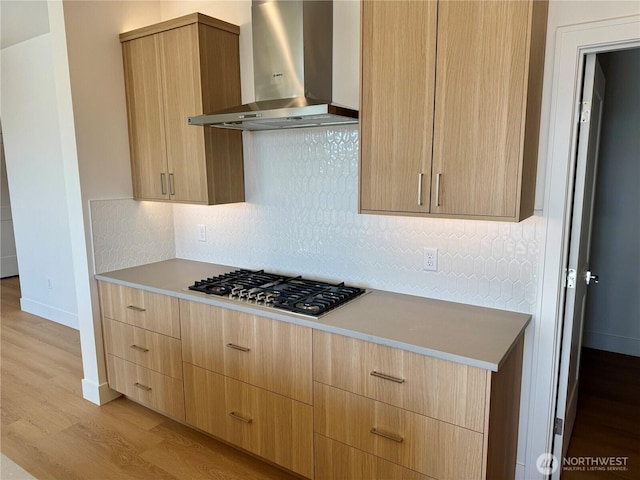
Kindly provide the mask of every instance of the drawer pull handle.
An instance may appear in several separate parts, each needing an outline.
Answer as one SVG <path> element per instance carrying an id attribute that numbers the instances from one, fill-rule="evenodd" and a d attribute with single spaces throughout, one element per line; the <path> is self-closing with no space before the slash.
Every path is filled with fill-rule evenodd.
<path id="1" fill-rule="evenodd" d="M 242 416 L 237 414 L 237 413 L 232 411 L 232 412 L 229 413 L 229 416 L 237 420 L 241 421 L 245 423 L 251 423 L 252 421 L 252 419 L 250 418 L 246 418 Z"/>
<path id="2" fill-rule="evenodd" d="M 230 348 L 244 352 L 249 352 L 250 350 L 250 348 L 249 347 L 245 347 L 233 344 L 234 343 L 229 343 L 226 345 L 229 349 Z"/>
<path id="3" fill-rule="evenodd" d="M 405 382 L 405 379 L 391 376 L 390 376 L 376 371 L 373 371 L 369 374 L 372 376 L 397 383 L 401 384 Z"/>
<path id="4" fill-rule="evenodd" d="M 370 433 L 377 435 L 390 440 L 394 441 L 398 443 L 402 443 L 404 439 L 402 436 L 397 435 L 385 432 L 379 430 L 374 427 L 372 427 L 370 431 Z"/>
<path id="5" fill-rule="evenodd" d="M 137 382 L 133 384 L 135 385 L 134 386 L 143 390 L 147 391 L 151 391 L 152 389 L 152 388 L 143 384 Z"/>
<path id="6" fill-rule="evenodd" d="M 139 312 L 145 312 L 146 310 L 146 309 L 132 305 L 128 305 L 127 308 L 128 309 L 133 310 Z"/>
<path id="7" fill-rule="evenodd" d="M 145 353 L 149 352 L 149 349 L 144 347 L 133 344 L 129 347 L 131 348 L 138 351 Z"/>

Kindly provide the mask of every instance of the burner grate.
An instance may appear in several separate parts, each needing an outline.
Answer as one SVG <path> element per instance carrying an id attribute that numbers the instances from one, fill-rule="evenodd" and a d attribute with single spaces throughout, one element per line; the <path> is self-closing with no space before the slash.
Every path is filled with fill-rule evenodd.
<path id="1" fill-rule="evenodd" d="M 292 312 L 316 317 L 333 309 L 363 294 L 365 290 L 357 287 L 345 286 L 344 283 L 334 284 L 307 279 L 300 277 L 290 277 L 266 272 L 262 270 L 254 271 L 242 269 L 194 282 L 189 288 L 189 290 L 250 302 Z"/>

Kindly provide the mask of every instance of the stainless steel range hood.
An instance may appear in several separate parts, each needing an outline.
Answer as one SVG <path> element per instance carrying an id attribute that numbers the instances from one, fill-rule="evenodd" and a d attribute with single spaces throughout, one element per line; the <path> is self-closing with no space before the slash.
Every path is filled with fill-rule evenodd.
<path id="1" fill-rule="evenodd" d="M 254 60 L 255 102 L 205 115 L 188 117 L 189 125 L 208 125 L 213 127 L 243 130 L 268 130 L 332 125 L 353 124 L 358 123 L 358 111 L 336 105 L 332 101 L 333 1 L 297 0 L 254 0 L 252 6 L 253 56 Z"/>

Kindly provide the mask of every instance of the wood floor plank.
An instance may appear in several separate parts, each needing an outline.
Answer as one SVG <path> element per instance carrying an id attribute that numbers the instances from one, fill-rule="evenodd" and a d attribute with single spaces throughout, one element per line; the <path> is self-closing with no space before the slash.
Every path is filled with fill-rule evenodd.
<path id="1" fill-rule="evenodd" d="M 627 470 L 599 471 L 584 469 L 568 469 L 563 471 L 561 480 L 634 480 L 640 478 L 640 357 L 636 357 L 592 349 L 584 347 L 582 354 L 577 413 L 574 428 L 567 455 L 568 459 L 579 457 L 628 457 Z"/>

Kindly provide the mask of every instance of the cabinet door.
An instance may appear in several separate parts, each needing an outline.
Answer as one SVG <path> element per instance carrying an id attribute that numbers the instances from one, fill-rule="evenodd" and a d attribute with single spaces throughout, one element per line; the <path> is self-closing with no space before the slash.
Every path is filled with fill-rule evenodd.
<path id="1" fill-rule="evenodd" d="M 331 387 L 318 383 L 314 383 L 314 429 L 316 433 L 423 474 L 441 480 L 480 480 L 483 456 L 483 434 L 459 427 Z"/>
<path id="2" fill-rule="evenodd" d="M 312 404 L 312 332 L 309 328 L 222 308 L 181 300 L 180 305 L 184 361 L 237 379 L 309 404 Z"/>
<path id="3" fill-rule="evenodd" d="M 206 203 L 208 198 L 207 191 L 207 178 L 204 135 L 204 129 L 188 125 L 186 117 L 211 112 L 203 112 L 200 67 L 200 55 L 197 23 L 158 34 L 161 43 L 163 88 L 165 101 L 164 119 L 166 128 L 166 144 L 169 174 L 169 188 L 172 200 L 183 202 Z"/>
<path id="4" fill-rule="evenodd" d="M 515 217 L 518 201 L 526 102 L 528 51 L 531 2 L 520 1 L 464 2 L 440 2 L 438 18 L 438 42 L 433 170 L 431 208 L 431 213 L 484 216 Z"/>
<path id="5" fill-rule="evenodd" d="M 187 423 L 284 467 L 309 478 L 313 477 L 313 410 L 310 406 L 204 369 L 184 363 L 186 419 Z"/>
<path id="6" fill-rule="evenodd" d="M 163 96 L 162 90 L 160 48 L 157 36 L 151 35 L 122 43 L 127 103 L 133 190 L 135 200 L 157 200 L 168 199 L 168 178 L 166 165 Z"/>
<path id="7" fill-rule="evenodd" d="M 366 211 L 429 213 L 434 96 L 437 2 L 405 1 L 363 1 L 362 6 L 362 81 L 360 126 L 361 138 L 360 188 L 360 211 Z"/>

